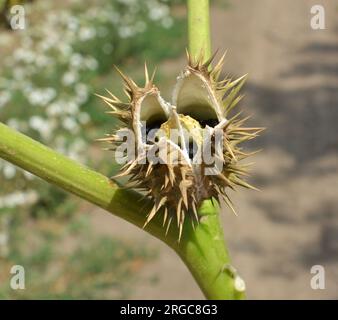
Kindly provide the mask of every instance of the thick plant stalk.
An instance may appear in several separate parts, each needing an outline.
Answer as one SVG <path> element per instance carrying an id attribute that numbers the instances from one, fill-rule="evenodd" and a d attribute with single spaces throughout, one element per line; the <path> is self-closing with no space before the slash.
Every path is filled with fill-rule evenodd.
<path id="1" fill-rule="evenodd" d="M 210 57 L 211 53 L 210 21 L 209 4 L 209 0 L 187 0 L 188 4 L 188 28 L 189 50 L 190 54 L 195 58 L 200 56 L 200 54 L 203 54 L 206 60 Z"/>
<path id="2" fill-rule="evenodd" d="M 208 210 L 203 211 L 204 207 L 203 205 L 200 209 L 200 214 L 205 214 L 199 227 L 199 228 L 203 228 L 203 219 L 213 219 L 212 226 L 214 228 L 214 232 L 218 234 L 218 236 L 211 244 L 210 250 L 214 250 L 215 256 L 216 257 L 214 265 L 215 270 L 207 270 L 218 279 L 213 283 L 211 278 L 209 284 L 210 288 L 205 291 L 205 295 L 210 298 L 216 297 L 222 299 L 243 299 L 245 296 L 245 286 L 240 277 L 236 278 L 244 285 L 240 292 L 237 291 L 236 284 L 227 278 L 222 278 L 216 274 L 218 273 L 223 275 L 226 270 L 225 266 L 231 267 L 228 270 L 234 279 L 238 276 L 230 270 L 235 270 L 230 264 L 230 260 L 223 233 L 219 216 L 219 210 L 215 207 L 208 207 Z M 190 56 L 196 59 L 202 55 L 205 60 L 208 60 L 211 56 L 211 50 L 210 11 L 209 0 L 187 0 L 188 6 L 188 34 L 189 52 Z M 222 295 L 222 291 L 230 291 L 228 296 Z M 203 237 L 198 235 L 196 231 L 196 237 L 198 241 Z M 208 293 L 212 291 L 213 295 L 210 297 Z"/>

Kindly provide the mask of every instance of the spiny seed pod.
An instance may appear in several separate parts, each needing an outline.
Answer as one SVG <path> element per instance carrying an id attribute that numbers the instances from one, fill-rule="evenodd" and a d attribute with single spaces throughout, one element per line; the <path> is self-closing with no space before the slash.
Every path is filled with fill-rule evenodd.
<path id="1" fill-rule="evenodd" d="M 194 223 L 199 221 L 197 210 L 204 199 L 214 198 L 218 201 L 222 200 L 235 212 L 231 201 L 226 192 L 227 188 L 235 189 L 235 186 L 256 189 L 243 180 L 247 173 L 247 165 L 240 164 L 240 161 L 252 154 L 243 152 L 239 143 L 255 138 L 262 129 L 242 126 L 247 119 L 240 119 L 240 112 L 228 120 L 229 114 L 242 98 L 239 92 L 245 81 L 245 76 L 233 81 L 229 79 L 219 80 L 225 54 L 214 68 L 210 67 L 214 57 L 203 63 L 202 55 L 196 62 L 188 55 L 188 65 L 178 78 L 173 93 L 172 103 L 168 103 L 161 97 L 160 92 L 154 84 L 154 74 L 150 79 L 145 65 L 145 87 L 140 87 L 131 79 L 118 70 L 124 81 L 128 102 L 123 102 L 109 92 L 109 97 L 100 96 L 112 109 L 111 113 L 117 117 L 123 125 L 112 134 L 101 140 L 111 142 L 114 151 L 124 143 L 123 133 L 133 132 L 135 157 L 128 157 L 118 176 L 128 176 L 131 187 L 141 189 L 155 203 L 147 217 L 145 225 L 162 209 L 164 213 L 163 224 L 169 229 L 172 221 L 176 219 L 180 239 L 184 222 L 187 217 Z M 207 161 L 208 149 L 213 161 Z M 153 161 L 149 154 L 156 157 L 161 161 Z"/>

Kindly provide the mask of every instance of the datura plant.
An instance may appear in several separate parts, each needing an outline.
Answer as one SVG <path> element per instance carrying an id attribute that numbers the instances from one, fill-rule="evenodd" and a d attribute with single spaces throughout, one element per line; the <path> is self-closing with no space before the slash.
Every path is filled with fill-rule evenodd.
<path id="1" fill-rule="evenodd" d="M 209 0 L 187 0 L 187 6 L 189 55 L 187 66 L 178 77 L 170 103 L 162 98 L 159 90 L 145 67 L 145 85 L 141 88 L 131 79 L 120 72 L 124 82 L 127 101 L 122 101 L 112 94 L 102 98 L 111 108 L 110 112 L 119 119 L 119 123 L 104 140 L 111 143 L 110 149 L 115 150 L 115 158 L 122 166 L 118 175 L 129 179 L 128 188 L 121 187 L 117 182 L 72 160 L 18 132 L 0 122 L 0 157 L 75 195 L 80 197 L 141 228 L 172 248 L 186 265 L 207 299 L 243 299 L 245 295 L 245 283 L 231 263 L 219 217 L 219 202 L 224 201 L 234 211 L 233 206 L 228 196 L 228 190 L 238 187 L 253 188 L 245 180 L 249 166 L 242 161 L 251 154 L 242 150 L 241 143 L 257 136 L 261 129 L 244 127 L 246 119 L 233 110 L 241 99 L 239 92 L 245 81 L 245 76 L 236 80 L 220 78 L 224 57 L 213 67 L 213 58 L 209 59 L 211 50 Z"/>
<path id="2" fill-rule="evenodd" d="M 193 224 L 200 222 L 197 210 L 203 201 L 210 198 L 225 202 L 231 210 L 235 211 L 227 192 L 228 188 L 235 190 L 236 186 L 255 189 L 243 179 L 248 173 L 248 165 L 240 162 L 251 154 L 242 150 L 239 143 L 255 138 L 262 129 L 243 126 L 247 118 L 242 118 L 240 112 L 230 117 L 230 113 L 242 98 L 239 92 L 245 81 L 246 75 L 234 81 L 228 78 L 220 80 L 225 54 L 215 67 L 211 66 L 214 56 L 204 63 L 203 54 L 196 61 L 187 53 L 188 64 L 178 77 L 174 88 L 171 102 L 165 102 L 154 82 L 154 75 L 149 77 L 147 66 L 145 66 L 145 84 L 142 88 L 117 68 L 123 80 L 128 101 L 124 102 L 108 91 L 110 96 L 99 96 L 113 109 L 109 112 L 117 117 L 122 125 L 115 129 L 114 133 L 100 140 L 111 142 L 113 151 L 118 152 L 128 139 L 129 150 L 124 155 L 126 162 L 122 167 L 118 176 L 127 176 L 129 180 L 128 186 L 145 191 L 145 196 L 150 198 L 154 204 L 145 222 L 146 226 L 158 212 L 163 212 L 163 224 L 168 229 L 174 220 L 179 230 L 180 239 L 185 219 L 189 218 Z"/>

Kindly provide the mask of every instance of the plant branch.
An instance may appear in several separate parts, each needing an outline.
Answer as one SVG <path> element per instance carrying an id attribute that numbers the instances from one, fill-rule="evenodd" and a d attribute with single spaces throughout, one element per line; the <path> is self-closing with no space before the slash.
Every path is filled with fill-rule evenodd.
<path id="1" fill-rule="evenodd" d="M 211 56 L 210 16 L 209 0 L 187 0 L 188 4 L 188 31 L 189 53 L 195 60 L 202 55 L 204 60 L 208 60 Z M 203 229 L 203 219 L 212 219 L 212 223 L 207 226 L 204 231 L 208 228 L 214 228 L 209 230 L 210 233 L 217 234 L 217 238 L 211 239 L 207 237 L 206 240 L 196 229 L 195 238 L 197 242 L 208 242 L 210 245 L 209 250 L 213 252 L 214 262 L 205 266 L 202 262 L 200 268 L 208 267 L 208 272 L 207 276 L 213 275 L 215 277 L 220 277 L 216 274 L 224 274 L 224 266 L 230 266 L 230 270 L 234 268 L 230 264 L 230 260 L 219 217 L 219 209 L 215 207 L 210 207 L 203 212 L 204 205 L 201 206 L 199 214 L 204 213 L 199 227 Z M 235 284 L 227 279 L 225 279 L 213 282 L 210 277 L 206 282 L 209 286 L 205 291 L 205 296 L 210 297 L 209 293 L 212 292 L 212 296 L 223 299 L 241 299 L 245 297 L 244 291 L 240 293 L 236 291 Z M 223 295 L 226 290 L 229 294 L 227 296 Z"/>
<path id="2" fill-rule="evenodd" d="M 203 54 L 206 61 L 211 55 L 210 19 L 209 6 L 209 0 L 188 0 L 188 28 L 189 50 L 190 54 L 195 58 L 196 58 Z"/>

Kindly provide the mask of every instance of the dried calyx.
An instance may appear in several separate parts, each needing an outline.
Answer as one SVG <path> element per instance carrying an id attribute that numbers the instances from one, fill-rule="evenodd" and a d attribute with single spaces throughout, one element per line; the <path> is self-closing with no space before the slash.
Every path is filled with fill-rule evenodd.
<path id="1" fill-rule="evenodd" d="M 173 93 L 172 103 L 168 103 L 162 98 L 158 89 L 153 83 L 154 75 L 150 78 L 145 66 L 145 87 L 140 87 L 131 79 L 119 71 L 124 81 L 128 102 L 123 102 L 109 92 L 109 97 L 99 96 L 112 108 L 110 112 L 120 120 L 123 126 L 102 140 L 110 142 L 115 148 L 124 142 L 119 133 L 130 129 L 134 135 L 136 156 L 128 160 L 121 170 L 119 176 L 129 176 L 130 187 L 142 189 L 153 201 L 154 205 L 147 217 L 145 225 L 151 221 L 157 213 L 163 212 L 163 224 L 168 229 L 174 220 L 177 225 L 181 236 L 185 219 L 190 219 L 193 224 L 199 222 L 197 211 L 203 200 L 213 198 L 219 201 L 223 199 L 233 212 L 233 205 L 226 192 L 228 188 L 234 189 L 238 186 L 255 189 L 242 179 L 247 175 L 247 165 L 239 162 L 253 153 L 244 153 L 239 143 L 255 138 L 262 129 L 244 127 L 244 123 L 247 119 L 242 119 L 239 112 L 230 118 L 229 114 L 242 98 L 239 92 L 245 81 L 245 76 L 233 81 L 228 79 L 219 80 L 224 60 L 224 55 L 214 68 L 210 67 L 213 59 L 203 62 L 203 56 L 195 61 L 188 55 L 188 65 L 178 78 Z M 150 153 L 162 159 L 160 150 L 165 150 L 165 154 L 170 161 L 151 161 Z M 214 164 L 206 163 L 204 152 L 209 147 L 214 160 Z M 221 142 L 217 143 L 216 134 L 221 132 Z"/>

